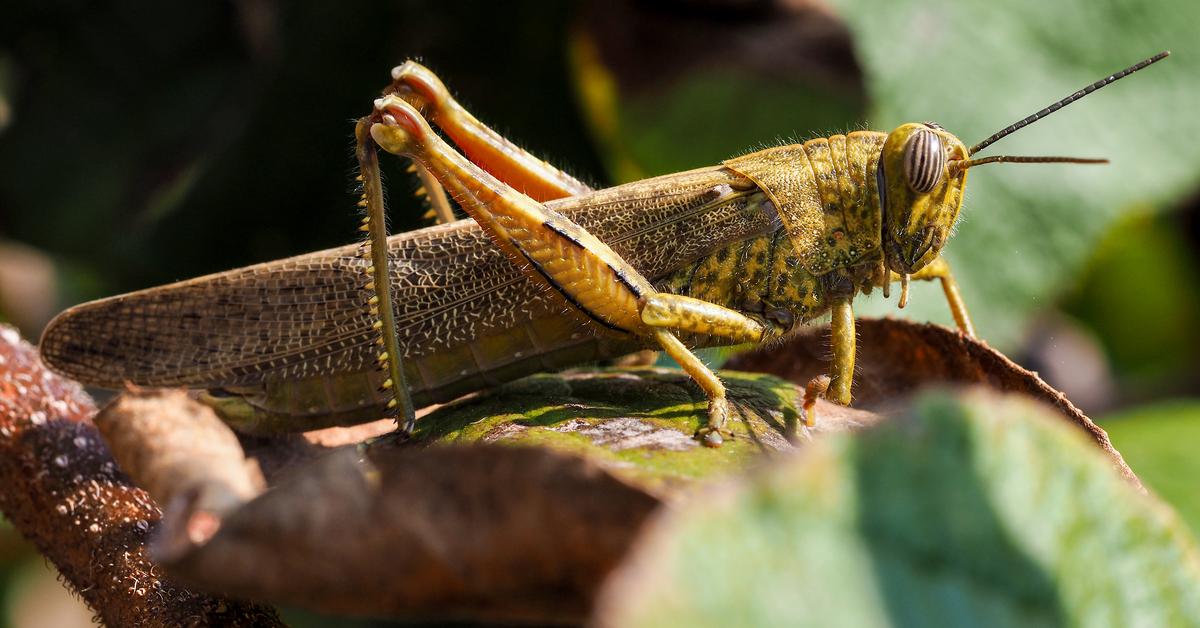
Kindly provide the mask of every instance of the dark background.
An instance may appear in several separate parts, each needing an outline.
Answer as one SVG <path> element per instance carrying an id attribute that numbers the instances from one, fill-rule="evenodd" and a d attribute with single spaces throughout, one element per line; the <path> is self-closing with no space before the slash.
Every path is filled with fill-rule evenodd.
<path id="1" fill-rule="evenodd" d="M 574 110 L 561 48 L 571 6 L 565 3 L 483 3 L 455 12 L 436 2 L 378 3 L 284 3 L 256 2 L 130 3 L 47 2 L 23 7 L 3 21 L 7 58 L 3 67 L 12 114 L 0 154 L 0 232 L 51 253 L 63 268 L 68 300 L 99 296 L 342 244 L 356 237 L 354 199 L 350 194 L 353 119 L 367 113 L 392 68 L 407 58 L 427 59 L 468 106 L 484 111 L 505 133 L 590 181 L 605 181 L 579 116 L 558 114 Z M 418 226 L 418 203 L 406 193 L 414 184 L 405 176 L 393 176 L 391 221 L 397 230 Z"/>
<path id="2" fill-rule="evenodd" d="M 278 2 L 271 0 L 183 2 L 91 2 L 77 1 L 10 2 L 0 13 L 0 320 L 12 321 L 31 339 L 60 308 L 94 298 L 344 244 L 358 238 L 352 161 L 352 123 L 367 112 L 395 65 L 414 57 L 438 72 L 459 100 L 485 122 L 540 156 L 595 186 L 704 165 L 778 141 L 864 128 L 873 105 L 904 99 L 864 68 L 862 30 L 816 3 L 720 0 L 637 2 Z M 996 342 L 1104 423 L 1135 470 L 1199 527 L 1198 466 L 1188 448 L 1200 434 L 1200 275 L 1196 167 L 1164 145 L 1159 153 L 1117 154 L 1109 176 L 1140 182 L 1129 163 L 1184 169 L 1192 181 L 1134 206 L 1106 226 L 1083 262 L 1027 303 L 1010 303 L 982 299 L 966 285 L 968 304 L 987 304 L 989 317 L 1019 331 Z M 1181 108 L 1147 98 L 1095 136 L 1137 133 L 1161 118 L 1187 120 L 1200 100 L 1187 64 L 1197 57 L 1185 47 L 1154 72 L 1173 72 Z M 410 193 L 418 186 L 397 159 L 383 157 L 393 232 L 424 226 L 422 202 Z M 43 569 L 15 539 L 0 539 L 0 558 L 10 566 L 10 607 L 18 607 Z M 990 131 L 1008 115 L 1007 99 L 980 104 L 966 90 L 943 101 L 950 117 L 979 116 Z M 1036 43 L 1074 63 L 1081 57 L 1029 19 L 1034 35 L 997 46 L 1016 54 Z M 978 232 L 1008 219 L 976 194 L 961 229 Z M 973 269 L 975 278 L 1008 273 L 1004 260 L 1023 256 L 1003 242 L 987 253 L 996 265 Z M 1122 22 L 1133 36 L 1154 11 L 1130 8 Z M 956 60 L 977 63 L 964 50 L 962 57 L 930 55 L 927 73 Z M 1015 91 L 1023 84 L 1009 75 L 979 77 Z M 1156 79 L 1133 77 L 1121 86 L 1135 100 L 1138 87 Z M 1097 107 L 1117 101 L 1116 88 L 1094 99 Z M 1117 68 L 1104 59 L 1087 80 Z M 1004 35 L 980 23 L 978 39 Z M 1147 35 L 1158 47 L 1191 46 Z M 1097 35 L 1097 50 L 1120 42 Z M 898 58 L 922 52 L 897 44 Z M 1038 93 L 1038 102 L 1066 94 Z M 1058 139 L 1049 123 L 1039 133 Z"/>

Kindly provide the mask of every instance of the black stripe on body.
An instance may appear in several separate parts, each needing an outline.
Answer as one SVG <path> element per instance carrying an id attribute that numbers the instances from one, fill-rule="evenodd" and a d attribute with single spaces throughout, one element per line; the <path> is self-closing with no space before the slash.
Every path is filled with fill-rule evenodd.
<path id="1" fill-rule="evenodd" d="M 549 230 L 559 235 L 581 249 L 587 248 L 579 240 L 560 227 L 551 222 L 547 221 L 543 222 L 543 226 Z"/>
<path id="2" fill-rule="evenodd" d="M 608 329 L 621 333 L 633 335 L 630 331 L 622 328 L 597 317 L 596 315 L 576 301 L 575 298 L 568 293 L 546 272 L 540 264 L 536 261 L 516 242 L 512 241 L 513 246 L 551 286 L 573 306 L 581 312 L 591 320 Z"/>
<path id="3" fill-rule="evenodd" d="M 764 303 L 769 303 L 772 298 L 772 294 L 771 290 L 776 279 L 774 271 L 776 251 L 778 242 L 781 237 L 785 238 L 790 237 L 784 230 L 775 233 L 771 239 L 767 252 L 765 270 L 766 268 L 766 276 L 765 289 L 763 295 L 763 299 Z"/>
<path id="4" fill-rule="evenodd" d="M 633 284 L 629 278 L 620 270 L 615 267 L 611 264 L 606 264 L 608 267 L 614 274 L 618 281 L 628 288 L 639 300 L 643 295 L 641 288 Z"/>
<path id="5" fill-rule="evenodd" d="M 628 288 L 639 300 L 643 294 L 642 289 L 637 286 L 620 270 L 611 264 L 605 263 L 616 277 L 618 281 Z M 542 225 L 549 230 L 559 235 L 581 249 L 587 250 L 585 245 L 576 238 L 569 234 L 564 228 L 547 221 Z"/>
<path id="6" fill-rule="evenodd" d="M 733 272 L 733 276 L 740 279 L 735 281 L 733 289 L 734 297 L 739 302 L 744 302 L 746 297 L 745 272 L 745 267 L 749 250 L 755 239 L 748 239 L 737 245 L 736 258 Z"/>
<path id="7" fill-rule="evenodd" d="M 704 257 L 692 263 L 690 270 L 687 277 L 686 281 L 681 288 L 679 294 L 686 296 L 691 296 L 691 288 L 696 274 L 700 266 L 704 262 Z"/>

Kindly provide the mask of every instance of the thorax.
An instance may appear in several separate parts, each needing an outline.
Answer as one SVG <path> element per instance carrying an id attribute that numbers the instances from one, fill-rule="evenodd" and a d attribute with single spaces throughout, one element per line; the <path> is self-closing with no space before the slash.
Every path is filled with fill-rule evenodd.
<path id="1" fill-rule="evenodd" d="M 772 202 L 782 224 L 775 231 L 726 245 L 659 280 L 659 289 L 711 301 L 760 319 L 780 333 L 827 313 L 832 298 L 869 290 L 881 281 L 881 214 L 875 172 L 884 134 L 860 132 L 765 150 L 727 161 L 726 167 L 753 180 Z"/>

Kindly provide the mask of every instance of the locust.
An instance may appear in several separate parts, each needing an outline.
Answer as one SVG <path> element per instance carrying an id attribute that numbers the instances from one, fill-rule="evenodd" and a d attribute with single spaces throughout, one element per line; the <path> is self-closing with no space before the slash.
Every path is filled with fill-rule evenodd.
<path id="1" fill-rule="evenodd" d="M 485 125 L 456 101 L 438 76 L 413 60 L 393 69 L 391 83 L 355 128 L 365 241 L 103 299 L 67 309 L 51 322 L 41 338 L 40 353 L 49 368 L 89 385 L 112 388 L 133 385 L 191 387 L 236 430 L 256 434 L 302 431 L 393 416 L 402 434 L 413 431 L 415 410 L 535 373 L 613 358 L 648 348 L 665 351 L 706 394 L 708 417 L 696 436 L 711 447 L 722 443 L 731 409 L 721 379 L 692 353 L 698 347 L 770 342 L 829 315 L 832 354 L 826 374 L 809 382 L 804 394 L 805 421 L 812 425 L 816 398 L 849 405 L 855 359 L 854 297 L 900 282 L 899 306 L 905 306 L 909 280 L 939 281 L 960 333 L 974 336 L 972 321 L 942 250 L 959 216 L 968 170 L 989 163 L 1107 163 L 1104 159 L 1049 156 L 976 156 L 982 149 L 1081 98 L 1166 57 L 1165 51 L 1089 85 L 969 147 L 935 122 L 905 123 L 889 132 L 859 131 L 751 152 L 716 165 L 595 190 L 527 152 Z M 413 160 L 440 215 L 452 219 L 447 194 L 470 218 L 387 237 L 378 150 Z"/>

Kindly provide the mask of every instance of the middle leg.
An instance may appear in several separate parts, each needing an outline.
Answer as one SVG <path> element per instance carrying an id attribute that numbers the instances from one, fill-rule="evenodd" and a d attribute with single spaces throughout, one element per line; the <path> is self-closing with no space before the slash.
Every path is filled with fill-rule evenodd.
<path id="1" fill-rule="evenodd" d="M 806 384 L 804 399 L 805 423 L 809 428 L 815 424 L 816 416 L 815 404 L 818 398 L 822 397 L 841 405 L 850 405 L 852 398 L 852 388 L 856 356 L 856 329 L 852 305 L 852 297 L 846 296 L 835 300 L 831 306 L 831 318 L 830 327 L 832 356 L 828 373 L 814 378 Z"/>

